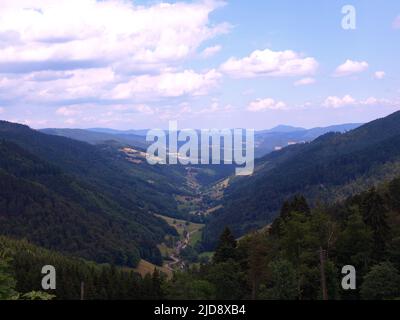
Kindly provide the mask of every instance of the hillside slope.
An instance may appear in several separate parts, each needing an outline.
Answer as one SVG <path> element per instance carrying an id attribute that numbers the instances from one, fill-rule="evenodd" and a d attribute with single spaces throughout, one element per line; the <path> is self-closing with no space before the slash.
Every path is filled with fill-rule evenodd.
<path id="1" fill-rule="evenodd" d="M 145 161 L 139 164 L 134 164 L 127 160 L 127 156 L 116 147 L 112 145 L 93 145 L 64 137 L 46 134 L 33 130 L 26 126 L 0 121 L 0 138 L 13 142 L 34 155 L 52 164 L 56 165 L 65 172 L 83 179 L 97 189 L 116 201 L 125 208 L 139 208 L 167 215 L 177 212 L 177 205 L 173 195 L 185 192 L 179 187 L 184 185 L 184 174 L 183 169 L 178 167 L 152 166 Z"/>
<path id="2" fill-rule="evenodd" d="M 400 173 L 400 111 L 385 118 L 377 120 L 346 133 L 329 133 L 316 139 L 312 142 L 288 147 L 280 151 L 272 153 L 260 159 L 256 164 L 255 174 L 251 177 L 233 178 L 223 200 L 223 208 L 214 213 L 203 234 L 203 240 L 207 247 L 213 247 L 218 236 L 226 225 L 231 227 L 237 237 L 251 230 L 256 229 L 271 222 L 276 215 L 280 205 L 288 198 L 298 193 L 302 193 L 312 201 L 330 201 L 345 197 L 360 191 L 378 182 L 395 176 Z"/>
<path id="3" fill-rule="evenodd" d="M 37 244 L 48 248 L 101 262 L 107 262 L 123 265 L 135 266 L 141 257 L 148 259 L 156 263 L 161 263 L 161 257 L 157 245 L 167 233 L 175 234 L 174 230 L 161 220 L 154 216 L 137 209 L 128 209 L 122 206 L 116 201 L 84 181 L 65 173 L 58 167 L 50 164 L 29 153 L 13 143 L 0 140 L 0 234 L 9 235 L 30 240 Z"/>

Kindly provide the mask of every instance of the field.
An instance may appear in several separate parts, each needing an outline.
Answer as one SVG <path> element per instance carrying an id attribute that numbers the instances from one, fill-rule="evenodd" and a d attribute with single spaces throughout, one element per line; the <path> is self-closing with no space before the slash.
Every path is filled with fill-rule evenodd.
<path id="1" fill-rule="evenodd" d="M 138 265 L 134 270 L 135 271 L 143 276 L 144 276 L 147 274 L 152 274 L 154 271 L 156 269 L 164 273 L 169 277 L 173 276 L 172 275 L 172 271 L 166 267 L 164 265 L 163 267 L 157 266 L 147 261 L 143 260 L 141 260 Z"/>
<path id="2" fill-rule="evenodd" d="M 190 222 L 183 220 L 168 217 L 160 215 L 155 215 L 166 221 L 168 224 L 176 229 L 181 238 L 185 237 L 184 236 L 185 231 L 191 234 L 191 239 L 198 239 L 198 241 L 201 237 L 201 233 L 204 226 L 204 224 L 199 224 Z"/>

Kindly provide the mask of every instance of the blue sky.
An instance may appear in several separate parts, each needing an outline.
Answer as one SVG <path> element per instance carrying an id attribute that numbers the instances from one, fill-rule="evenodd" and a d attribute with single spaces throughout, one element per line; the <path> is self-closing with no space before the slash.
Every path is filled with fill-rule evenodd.
<path id="1" fill-rule="evenodd" d="M 395 0 L 377 1 L 316 1 L 310 0 L 250 1 L 127 1 L 119 0 L 98 2 L 91 0 L 54 1 L 50 0 L 2 0 L 0 6 L 0 118 L 27 124 L 35 128 L 50 127 L 109 127 L 122 129 L 168 127 L 168 120 L 177 120 L 180 128 L 216 128 L 241 127 L 264 129 L 280 124 L 310 127 L 350 122 L 365 122 L 394 112 L 400 108 L 400 63 L 400 2 Z M 342 7 L 351 4 L 356 12 L 356 30 L 345 30 L 342 26 Z"/>

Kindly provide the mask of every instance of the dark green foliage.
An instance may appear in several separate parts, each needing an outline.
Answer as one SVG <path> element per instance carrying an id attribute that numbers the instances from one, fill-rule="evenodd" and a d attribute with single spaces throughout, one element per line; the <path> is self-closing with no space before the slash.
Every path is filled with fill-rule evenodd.
<path id="1" fill-rule="evenodd" d="M 210 283 L 214 285 L 216 292 L 215 299 L 220 300 L 238 300 L 243 299 L 245 293 L 242 288 L 243 288 L 245 284 L 244 279 L 239 263 L 230 260 L 230 261 L 216 264 L 212 265 L 208 271 L 206 278 Z"/>
<path id="2" fill-rule="evenodd" d="M 89 186 L 71 176 L 65 174 L 59 169 L 31 155 L 12 143 L 0 141 L 0 234 L 11 235 L 21 238 L 25 238 L 50 249 L 54 249 L 101 262 L 110 262 L 120 265 L 136 266 L 141 256 L 157 263 L 161 263 L 161 257 L 156 246 L 157 242 L 161 242 L 163 234 L 171 229 L 162 221 L 145 213 L 136 213 L 124 208 Z"/>
<path id="3" fill-rule="evenodd" d="M 5 300 L 12 299 L 16 296 L 15 285 L 16 287 L 16 282 L 11 273 L 9 263 L 8 264 L 9 259 L 6 259 L 5 255 L 0 252 L 0 300 Z"/>
<path id="4" fill-rule="evenodd" d="M 271 230 L 271 234 L 276 235 L 280 235 L 282 231 L 282 224 L 289 219 L 292 212 L 296 212 L 308 215 L 310 214 L 310 208 L 304 196 L 300 195 L 300 196 L 296 195 L 292 200 L 286 201 L 283 204 L 279 215 L 272 224 Z"/>
<path id="5" fill-rule="evenodd" d="M 160 299 L 164 297 L 163 289 L 166 278 L 157 271 L 144 279 L 139 275 L 128 269 L 122 269 L 107 265 L 100 265 L 80 259 L 68 257 L 57 253 L 36 247 L 24 241 L 16 241 L 0 236 L 0 258 L 0 279 L 0 292 L 6 292 L 6 296 L 0 294 L 0 300 L 10 298 L 17 292 L 30 294 L 21 296 L 22 299 L 47 298 L 39 291 L 43 291 L 41 287 L 42 275 L 41 270 L 44 265 L 53 265 L 56 270 L 56 290 L 50 290 L 44 293 L 55 295 L 57 300 L 79 300 L 81 296 L 81 283 L 84 282 L 84 300 L 123 300 Z M 7 268 L 5 257 L 10 261 Z M 13 279 L 10 275 L 12 271 Z M 8 290 L 4 291 L 5 286 Z"/>
<path id="6" fill-rule="evenodd" d="M 235 235 L 240 236 L 250 231 L 255 230 L 271 222 L 277 215 L 284 201 L 299 193 L 304 194 L 312 205 L 319 201 L 330 202 L 350 196 L 355 192 L 360 192 L 375 184 L 394 177 L 400 174 L 399 168 L 400 158 L 400 111 L 385 118 L 374 121 L 344 134 L 336 133 L 329 133 L 309 143 L 291 146 L 270 154 L 256 161 L 256 169 L 253 177 L 238 177 L 233 179 L 225 193 L 222 203 L 224 207 L 214 213 L 203 234 L 203 240 L 207 250 L 211 250 L 215 247 L 218 237 L 222 232 L 227 224 Z"/>
<path id="7" fill-rule="evenodd" d="M 176 273 L 171 281 L 167 285 L 167 298 L 175 300 L 208 300 L 215 299 L 216 293 L 216 288 L 209 281 L 201 279 L 197 279 L 197 277 L 188 272 L 183 273 Z"/>
<path id="8" fill-rule="evenodd" d="M 133 165 L 118 156 L 118 152 L 60 137 L 46 135 L 32 130 L 27 127 L 0 121 L 0 233 L 28 239 L 47 248 L 69 253 L 100 262 L 108 262 L 120 265 L 135 266 L 141 257 L 157 264 L 161 264 L 162 258 L 156 244 L 161 242 L 166 234 L 176 235 L 176 231 L 160 219 L 152 215 L 149 210 L 170 210 L 160 207 L 160 203 L 173 204 L 175 201 L 161 200 L 151 184 L 139 179 Z M 158 169 L 152 167 L 147 178 L 157 180 L 157 176 L 152 177 Z M 167 187 L 167 194 L 173 189 Z"/>
<path id="9" fill-rule="evenodd" d="M 372 230 L 365 224 L 361 215 L 358 210 L 355 209 L 345 222 L 343 229 L 339 234 L 336 246 L 337 248 L 337 258 L 339 263 L 343 265 L 353 265 L 358 271 L 359 276 L 363 276 L 371 265 L 373 250 L 373 237 Z"/>
<path id="10" fill-rule="evenodd" d="M 226 262 L 231 259 L 234 260 L 236 257 L 235 250 L 237 245 L 236 241 L 229 228 L 226 228 L 222 234 L 220 238 L 219 242 L 214 255 L 213 260 L 214 263 L 219 263 Z"/>
<path id="11" fill-rule="evenodd" d="M 373 189 L 363 195 L 363 199 L 360 208 L 366 225 L 370 227 L 373 233 L 373 248 L 374 256 L 376 260 L 380 260 L 384 256 L 385 252 L 385 247 L 386 241 L 388 234 L 389 228 L 387 224 L 387 216 L 386 218 L 387 210 L 384 201 L 380 194 L 376 192 Z"/>
<path id="12" fill-rule="evenodd" d="M 188 271 L 191 281 L 209 281 L 215 288 L 215 298 L 246 299 L 308 300 L 322 299 L 325 294 L 328 299 L 356 300 L 361 299 L 395 299 L 399 297 L 400 287 L 399 263 L 400 259 L 400 211 L 396 202 L 400 194 L 399 178 L 331 206 L 320 206 L 310 209 L 303 197 L 299 196 L 283 204 L 282 211 L 283 216 L 279 220 L 279 232 L 273 232 L 274 227 L 252 233 L 239 240 L 237 244 L 229 229 L 225 229 L 221 237 L 212 263 L 201 266 L 199 271 Z M 357 290 L 344 291 L 341 286 L 342 277 L 341 270 L 345 265 L 352 265 L 356 268 Z"/>
<path id="13" fill-rule="evenodd" d="M 298 283 L 296 270 L 290 262 L 286 260 L 278 260 L 270 263 L 268 267 L 269 267 L 270 273 L 269 281 L 268 285 L 264 287 L 261 294 L 261 298 L 269 300 L 296 300 L 298 295 Z"/>
<path id="14" fill-rule="evenodd" d="M 384 300 L 391 299 L 400 298 L 400 274 L 398 270 L 390 263 L 385 262 L 374 266 L 369 273 L 365 276 L 364 281 L 361 288 L 361 295 L 363 299 L 368 300 Z"/>

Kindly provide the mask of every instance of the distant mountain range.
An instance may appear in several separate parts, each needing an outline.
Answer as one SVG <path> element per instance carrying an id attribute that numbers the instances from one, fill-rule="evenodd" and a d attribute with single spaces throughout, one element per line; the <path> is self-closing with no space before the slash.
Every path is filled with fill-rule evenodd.
<path id="1" fill-rule="evenodd" d="M 282 126 L 256 133 L 257 152 L 260 157 L 256 162 L 256 171 L 252 177 L 231 177 L 223 198 L 213 199 L 213 184 L 232 175 L 233 171 L 229 166 L 196 166 L 190 168 L 186 166 L 149 166 L 142 154 L 147 145 L 143 131 L 121 131 L 104 129 L 45 129 L 37 131 L 23 125 L 0 121 L 0 234 L 29 240 L 43 247 L 97 261 L 135 266 L 141 258 L 161 265 L 162 259 L 158 246 L 167 235 L 176 235 L 176 231 L 152 213 L 158 213 L 177 218 L 196 219 L 189 214 L 193 210 L 205 210 L 214 204 L 217 209 L 205 217 L 206 227 L 203 233 L 204 248 L 212 249 L 218 236 L 226 225 L 230 226 L 237 237 L 272 222 L 284 200 L 298 193 L 303 193 L 312 201 L 332 201 L 363 190 L 369 186 L 400 173 L 400 112 L 365 125 L 352 124 L 310 129 Z M 190 199 L 180 203 L 177 197 Z"/>
<path id="2" fill-rule="evenodd" d="M 299 193 L 303 194 L 312 201 L 317 202 L 333 201 L 364 190 L 377 183 L 397 176 L 400 172 L 400 111 L 385 118 L 360 126 L 351 124 L 337 127 L 330 127 L 329 131 L 346 131 L 354 127 L 359 127 L 346 133 L 331 132 L 321 136 L 311 142 L 292 145 L 264 156 L 256 162 L 256 169 L 253 177 L 232 177 L 220 204 L 222 208 L 214 212 L 204 232 L 204 240 L 210 250 L 213 246 L 218 236 L 225 226 L 229 226 L 237 236 L 266 225 L 272 221 L 285 200 Z M 292 134 L 296 135 L 298 139 L 304 139 L 325 132 L 328 128 L 295 131 L 291 132 L 288 128 L 282 128 L 289 132 L 284 133 L 286 139 Z M 266 131 L 263 135 L 267 141 L 270 134 Z"/>
<path id="3" fill-rule="evenodd" d="M 345 132 L 359 127 L 362 124 L 343 124 L 333 126 L 308 129 L 283 125 L 278 126 L 267 130 L 257 131 L 255 135 L 255 153 L 256 157 L 261 157 L 271 152 L 285 147 L 289 145 L 311 141 L 324 134 L 330 132 Z M 92 144 L 100 144 L 114 141 L 122 145 L 128 145 L 144 149 L 149 145 L 146 141 L 146 135 L 148 130 L 129 130 L 125 131 L 119 130 L 101 128 L 87 129 L 55 129 L 45 129 L 39 130 L 43 133 L 67 137 L 73 139 L 83 141 Z"/>
<path id="4" fill-rule="evenodd" d="M 257 158 L 261 157 L 273 151 L 279 150 L 290 145 L 312 141 L 320 136 L 329 132 L 339 132 L 341 133 L 352 130 L 362 125 L 363 124 L 343 124 L 339 125 L 335 125 L 326 127 L 320 127 L 309 129 L 300 128 L 296 127 L 281 125 L 271 129 L 256 132 L 255 139 L 256 144 L 255 153 Z"/>
<path id="5" fill-rule="evenodd" d="M 148 144 L 146 141 L 145 135 L 140 135 L 132 133 L 124 133 L 114 130 L 109 130 L 103 129 L 103 131 L 90 130 L 78 129 L 49 129 L 41 129 L 40 131 L 47 134 L 66 137 L 96 145 L 97 144 L 102 144 L 112 142 L 116 142 L 123 146 L 128 145 L 145 149 Z"/>
<path id="6" fill-rule="evenodd" d="M 185 194 L 184 168 L 174 167 L 168 168 L 148 165 L 145 161 L 133 164 L 128 156 L 112 145 L 93 145 L 63 137 L 45 134 L 31 129 L 26 126 L 0 121 L 0 234 L 24 238 L 44 247 L 84 257 L 95 261 L 134 266 L 142 258 L 161 264 L 161 255 L 157 246 L 167 234 L 175 234 L 175 230 L 167 225 L 164 221 L 154 216 L 151 212 L 176 215 L 178 210 L 174 195 Z"/>

